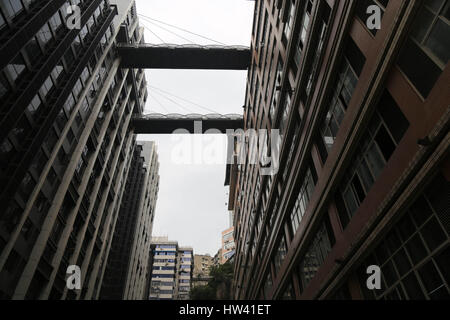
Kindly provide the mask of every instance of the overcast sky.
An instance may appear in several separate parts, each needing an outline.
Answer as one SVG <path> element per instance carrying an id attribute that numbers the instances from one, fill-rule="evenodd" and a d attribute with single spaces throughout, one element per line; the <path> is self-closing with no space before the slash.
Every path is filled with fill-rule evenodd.
<path id="1" fill-rule="evenodd" d="M 214 256 L 221 244 L 221 232 L 230 226 L 227 209 L 228 187 L 224 187 L 225 173 L 225 156 L 220 154 L 225 152 L 226 140 L 224 136 L 207 136 L 139 135 L 137 140 L 151 140 L 156 142 L 160 161 L 160 186 L 153 229 L 153 236 L 166 236 L 184 246 L 192 246 L 197 254 L 208 253 Z M 252 25 L 254 1 L 243 0 L 136 0 L 140 23 L 145 29 L 146 42 L 184 44 L 191 42 L 201 44 L 216 44 L 213 40 L 229 45 L 249 45 Z M 246 71 L 146 70 L 146 77 L 149 87 L 149 93 L 145 113 L 207 113 L 211 110 L 222 114 L 243 112 L 245 92 Z M 168 26 L 172 25 L 212 39 L 208 40 Z M 161 25 L 157 20 L 167 23 Z"/>

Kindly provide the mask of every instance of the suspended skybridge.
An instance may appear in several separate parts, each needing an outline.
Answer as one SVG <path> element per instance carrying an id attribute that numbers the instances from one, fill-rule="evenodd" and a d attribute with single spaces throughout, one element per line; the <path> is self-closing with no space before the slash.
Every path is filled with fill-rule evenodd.
<path id="1" fill-rule="evenodd" d="M 241 46 L 207 45 L 205 46 L 192 44 L 184 45 L 158 44 L 136 44 L 118 43 L 117 50 L 121 59 L 121 68 L 128 68 L 159 69 L 186 69 L 229 70 L 247 70 L 251 64 L 251 53 L 249 47 Z"/>
<path id="2" fill-rule="evenodd" d="M 222 114 L 208 114 L 204 115 L 198 114 L 189 114 L 185 115 L 179 114 L 166 114 L 154 113 L 140 116 L 135 116 L 132 120 L 132 124 L 135 134 L 166 134 L 177 133 L 181 134 L 185 133 L 198 134 L 210 133 L 225 134 L 229 130 L 243 129 L 244 125 L 242 115 L 234 114 L 220 115 Z"/>

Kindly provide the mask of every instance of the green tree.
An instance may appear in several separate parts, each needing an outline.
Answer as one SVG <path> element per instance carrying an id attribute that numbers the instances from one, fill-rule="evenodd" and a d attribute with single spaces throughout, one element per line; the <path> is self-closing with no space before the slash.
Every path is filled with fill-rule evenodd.
<path id="1" fill-rule="evenodd" d="M 191 290 L 190 295 L 191 300 L 224 300 L 231 299 L 231 287 L 233 275 L 233 264 L 227 261 L 225 264 L 217 266 L 213 266 L 210 271 L 210 276 L 212 277 L 209 281 L 207 285 L 194 288 Z"/>
<path id="2" fill-rule="evenodd" d="M 207 285 L 202 285 L 204 286 L 198 286 L 190 290 L 190 299 L 193 300 L 215 300 L 216 296 L 215 292 L 213 288 Z"/>

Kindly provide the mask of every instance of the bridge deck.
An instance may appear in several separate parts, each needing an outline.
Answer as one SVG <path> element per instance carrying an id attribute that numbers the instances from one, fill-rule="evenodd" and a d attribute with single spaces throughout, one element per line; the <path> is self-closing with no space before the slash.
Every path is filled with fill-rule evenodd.
<path id="1" fill-rule="evenodd" d="M 119 44 L 117 48 L 119 54 L 122 58 L 121 67 L 126 68 L 168 69 L 205 69 L 228 70 L 245 70 L 251 65 L 251 55 L 249 47 L 237 46 L 210 46 L 188 45 L 162 45 L 140 44 L 136 45 L 126 44 Z"/>
<path id="2" fill-rule="evenodd" d="M 135 134 L 162 134 L 181 133 L 203 134 L 204 133 L 220 133 L 225 134 L 228 129 L 235 130 L 243 128 L 243 117 L 240 115 L 186 115 L 172 114 L 170 115 L 154 114 L 140 116 L 132 118 L 132 124 Z"/>

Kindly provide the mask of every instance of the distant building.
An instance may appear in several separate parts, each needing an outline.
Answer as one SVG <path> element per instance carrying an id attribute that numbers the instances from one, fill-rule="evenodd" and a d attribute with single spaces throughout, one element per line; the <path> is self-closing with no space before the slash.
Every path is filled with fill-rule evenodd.
<path id="1" fill-rule="evenodd" d="M 166 237 L 153 237 L 151 243 L 151 273 L 149 289 L 149 300 L 184 300 L 189 298 L 189 293 L 191 286 L 191 280 L 193 268 L 193 249 L 190 247 L 179 247 L 177 241 L 171 241 Z"/>
<path id="2" fill-rule="evenodd" d="M 194 268 L 192 280 L 192 288 L 196 287 L 197 286 L 207 285 L 211 277 L 210 276 L 210 270 L 213 265 L 213 257 L 212 257 L 208 254 L 204 255 L 194 255 Z"/>
<path id="3" fill-rule="evenodd" d="M 213 260 L 213 265 L 216 266 L 220 265 L 221 260 L 221 256 L 222 248 L 219 248 L 216 254 L 214 255 Z"/>
<path id="4" fill-rule="evenodd" d="M 209 254 L 201 255 L 196 254 L 195 256 L 194 254 L 194 264 L 193 277 L 203 276 L 205 275 L 209 275 L 210 269 L 213 264 L 213 258 Z"/>
<path id="5" fill-rule="evenodd" d="M 222 232 L 222 245 L 220 257 L 220 264 L 224 264 L 226 262 L 234 255 L 235 251 L 234 231 L 234 227 L 232 227 L 227 229 Z"/>
<path id="6" fill-rule="evenodd" d="M 100 299 L 145 299 L 146 284 L 149 280 L 149 260 L 151 235 L 159 183 L 158 169 L 159 169 L 158 157 L 155 144 L 151 142 L 138 143 L 135 149 L 119 214 L 115 230 L 101 292 Z"/>
<path id="7" fill-rule="evenodd" d="M 176 284 L 175 299 L 180 300 L 189 300 L 189 292 L 191 288 L 191 281 L 193 269 L 193 249 L 190 247 L 180 247 L 178 250 L 177 268 L 178 272 L 177 274 L 178 278 L 176 280 Z"/>

